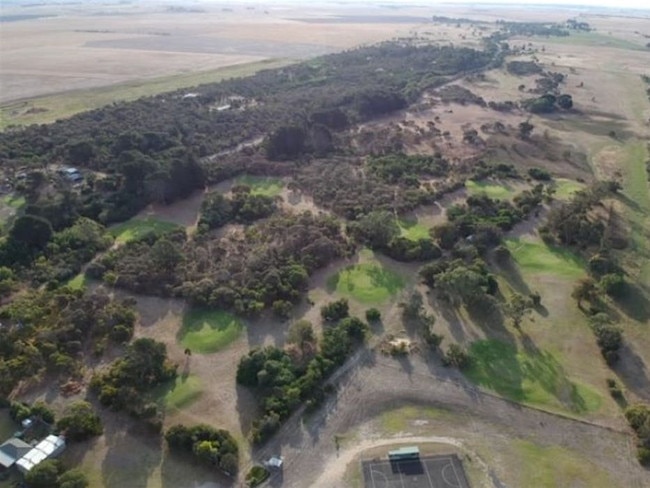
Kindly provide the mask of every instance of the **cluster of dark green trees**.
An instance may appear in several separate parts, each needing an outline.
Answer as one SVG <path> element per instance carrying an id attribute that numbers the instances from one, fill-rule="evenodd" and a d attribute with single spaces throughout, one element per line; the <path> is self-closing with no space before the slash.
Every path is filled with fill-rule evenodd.
<path id="1" fill-rule="evenodd" d="M 327 320 L 322 340 L 318 341 L 309 322 L 301 321 L 292 325 L 286 347 L 283 349 L 272 346 L 253 349 L 240 360 L 237 370 L 237 383 L 256 389 L 260 397 L 263 410 L 263 416 L 254 422 L 250 438 L 256 443 L 263 442 L 278 429 L 282 422 L 304 401 L 309 408 L 321 403 L 325 393 L 324 383 L 329 375 L 347 359 L 355 347 L 362 343 L 368 328 L 367 324 L 355 317 L 348 317 L 347 302 L 338 302 L 334 305 L 327 305 L 322 314 Z"/>
<path id="2" fill-rule="evenodd" d="M 218 228 L 229 223 L 250 224 L 259 219 L 269 217 L 276 209 L 276 203 L 273 197 L 251 193 L 250 187 L 241 185 L 232 188 L 232 196 L 228 197 L 219 192 L 213 192 L 207 195 L 201 206 L 201 215 L 198 226 L 200 232 L 205 232 L 209 230 Z"/>
<path id="3" fill-rule="evenodd" d="M 109 343 L 120 344 L 130 341 L 135 321 L 135 312 L 131 301 L 116 301 L 102 292 L 84 294 L 64 287 L 53 290 L 34 290 L 16 297 L 9 303 L 0 308 L 0 319 L 4 325 L 0 329 L 0 396 L 8 395 L 19 381 L 33 377 L 45 371 L 49 374 L 59 374 L 63 376 L 77 375 L 88 355 L 101 353 Z"/>
<path id="4" fill-rule="evenodd" d="M 208 425 L 202 424 L 188 427 L 178 424 L 169 428 L 165 434 L 165 438 L 171 451 L 191 455 L 202 463 L 210 466 L 214 466 L 230 476 L 236 476 L 239 466 L 239 449 L 236 441 L 228 431 L 221 429 L 216 429 Z"/>
<path id="5" fill-rule="evenodd" d="M 173 380 L 177 374 L 177 365 L 170 363 L 167 358 L 166 345 L 149 338 L 140 338 L 132 342 L 128 347 L 124 356 L 114 361 L 108 369 L 93 376 L 90 385 L 91 390 L 95 392 L 102 404 L 117 410 L 123 410 L 136 417 L 150 422 L 153 427 L 159 430 L 162 425 L 158 405 L 153 401 L 151 393 L 155 387 Z"/>

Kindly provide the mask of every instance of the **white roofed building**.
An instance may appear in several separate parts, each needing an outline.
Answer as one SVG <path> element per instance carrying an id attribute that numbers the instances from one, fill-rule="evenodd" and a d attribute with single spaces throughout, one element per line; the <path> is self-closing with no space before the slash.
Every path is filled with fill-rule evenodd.
<path id="1" fill-rule="evenodd" d="M 35 446 L 20 459 L 16 461 L 16 465 L 20 471 L 24 474 L 30 471 L 35 466 L 47 459 L 54 458 L 63 452 L 66 445 L 63 436 L 49 435 Z"/>

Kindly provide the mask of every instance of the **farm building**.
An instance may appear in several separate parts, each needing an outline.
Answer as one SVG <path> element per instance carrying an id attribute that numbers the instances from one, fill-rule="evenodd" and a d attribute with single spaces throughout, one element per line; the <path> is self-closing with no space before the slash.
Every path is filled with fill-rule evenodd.
<path id="1" fill-rule="evenodd" d="M 17 438 L 11 438 L 0 445 L 0 472 L 10 468 L 20 459 L 32 449 L 32 446 Z"/>
<path id="2" fill-rule="evenodd" d="M 66 445 L 63 436 L 49 435 L 35 446 L 20 459 L 16 461 L 16 465 L 20 471 L 24 474 L 30 471 L 35 466 L 47 459 L 56 457 L 64 451 Z"/>

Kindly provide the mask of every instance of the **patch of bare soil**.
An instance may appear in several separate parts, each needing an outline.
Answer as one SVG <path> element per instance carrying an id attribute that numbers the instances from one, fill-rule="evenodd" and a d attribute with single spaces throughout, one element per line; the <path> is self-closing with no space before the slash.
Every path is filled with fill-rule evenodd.
<path id="1" fill-rule="evenodd" d="M 329 214 L 329 211 L 318 206 L 313 200 L 311 196 L 296 189 L 290 189 L 286 186 L 285 186 L 279 196 L 282 198 L 282 207 L 296 213 L 301 213 L 307 211 L 311 212 L 316 215 L 324 213 Z"/>

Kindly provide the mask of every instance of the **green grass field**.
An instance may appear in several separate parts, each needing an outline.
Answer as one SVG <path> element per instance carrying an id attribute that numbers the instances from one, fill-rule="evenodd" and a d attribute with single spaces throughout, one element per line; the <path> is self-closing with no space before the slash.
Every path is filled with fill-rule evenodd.
<path id="1" fill-rule="evenodd" d="M 540 240 L 526 240 L 519 238 L 507 238 L 504 242 L 521 269 L 524 273 L 552 275 L 567 279 L 575 280 L 585 275 L 584 264 L 581 259 L 567 250 L 548 246 Z"/>
<path id="2" fill-rule="evenodd" d="M 416 220 L 402 219 L 397 219 L 397 224 L 400 229 L 400 235 L 410 240 L 416 241 L 420 239 L 425 239 L 430 237 L 429 228 L 421 224 Z"/>
<path id="3" fill-rule="evenodd" d="M 404 281 L 401 276 L 387 269 L 377 262 L 368 262 L 349 266 L 328 278 L 327 287 L 329 291 L 335 291 L 343 296 L 352 298 L 362 303 L 375 304 L 382 303 L 400 291 L 405 285 Z"/>
<path id="4" fill-rule="evenodd" d="M 529 351 L 517 349 L 512 345 L 496 340 L 482 340 L 471 343 L 469 352 L 472 359 L 470 367 L 465 371 L 466 376 L 477 384 L 494 391 L 507 398 L 523 403 L 527 403 L 580 414 L 598 410 L 602 402 L 601 396 L 589 387 L 570 381 L 561 365 L 551 353 L 537 349 Z"/>
<path id="5" fill-rule="evenodd" d="M 232 315 L 226 312 L 203 309 L 190 309 L 184 315 L 181 329 L 178 338 L 182 346 L 190 349 L 194 352 L 206 354 L 216 352 L 226 347 L 238 338 L 243 330 L 244 326 L 239 320 Z"/>
<path id="6" fill-rule="evenodd" d="M 173 223 L 159 220 L 152 218 L 133 218 L 133 219 L 109 228 L 109 232 L 115 239 L 116 243 L 122 244 L 142 237 L 149 233 L 154 232 L 160 233 L 178 229 L 178 225 Z"/>
<path id="7" fill-rule="evenodd" d="M 179 409 L 189 406 L 201 396 L 203 392 L 201 380 L 196 376 L 190 374 L 185 377 L 179 376 L 174 382 L 164 386 L 159 393 L 159 399 L 166 408 Z"/>
<path id="8" fill-rule="evenodd" d="M 616 480 L 611 478 L 610 474 L 599 466 L 577 452 L 557 446 L 544 447 L 524 440 L 514 440 L 513 445 L 513 451 L 510 460 L 511 465 L 519 467 L 514 471 L 519 475 L 519 486 L 525 486 L 539 488 L 553 488 L 561 486 L 579 486 L 593 488 L 606 488 L 617 486 Z"/>
<path id="9" fill-rule="evenodd" d="M 563 178 L 555 179 L 555 184 L 553 187 L 555 191 L 554 197 L 563 200 L 567 200 L 575 193 L 585 188 L 585 185 L 576 181 L 571 180 Z"/>
<path id="10" fill-rule="evenodd" d="M 595 32 L 577 32 L 565 37 L 537 37 L 536 39 L 540 42 L 554 44 L 567 44 L 582 45 L 594 47 L 604 47 L 631 50 L 649 51 L 642 44 L 638 44 L 627 40 L 607 35 Z"/>
<path id="11" fill-rule="evenodd" d="M 515 191 L 507 187 L 490 182 L 468 180 L 465 185 L 469 194 L 474 195 L 484 194 L 493 199 L 508 199 L 515 195 Z"/>
<path id="12" fill-rule="evenodd" d="M 279 59 L 272 59 L 226 67 L 214 70 L 169 76 L 147 80 L 140 80 L 104 87 L 73 91 L 26 100 L 11 102 L 0 105 L 0 131 L 11 125 L 26 125 L 38 123 L 50 123 L 60 119 L 69 117 L 77 113 L 94 109 L 119 101 L 131 101 L 143 97 L 176 90 L 187 87 L 193 87 L 203 84 L 218 82 L 225 79 L 249 76 L 260 70 L 275 68 L 288 65 L 291 61 Z"/>
<path id="13" fill-rule="evenodd" d="M 259 195 L 269 196 L 273 197 L 279 195 L 285 186 L 283 181 L 279 178 L 254 176 L 248 175 L 244 175 L 235 179 L 235 184 L 240 185 L 245 185 L 251 187 L 251 193 Z"/>

